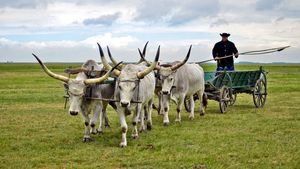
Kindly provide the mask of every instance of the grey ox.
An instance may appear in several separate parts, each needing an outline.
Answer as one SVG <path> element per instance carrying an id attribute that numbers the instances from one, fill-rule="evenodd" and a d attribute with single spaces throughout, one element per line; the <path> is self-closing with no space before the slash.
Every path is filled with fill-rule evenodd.
<path id="1" fill-rule="evenodd" d="M 103 97 L 104 98 L 109 98 L 113 96 L 114 90 L 114 86 L 109 84 L 99 84 L 105 81 L 110 75 L 115 68 L 115 67 L 111 69 L 101 77 L 97 78 L 88 79 L 87 75 L 83 72 L 78 73 L 75 79 L 73 79 L 60 75 L 54 73 L 47 68 L 37 56 L 33 54 L 33 55 L 37 60 L 41 66 L 44 71 L 50 76 L 58 80 L 63 81 L 70 97 L 69 98 L 69 105 L 70 103 L 69 112 L 72 115 L 77 115 L 80 111 L 84 119 L 85 128 L 83 140 L 84 142 L 91 141 L 90 133 L 94 134 L 98 133 L 102 133 L 103 129 L 103 118 L 106 113 L 105 111 L 108 104 L 108 102 L 99 100 L 89 100 L 85 98 L 86 94 L 87 88 L 91 88 L 93 92 L 92 93 L 91 97 L 99 98 Z M 103 68 L 93 60 L 89 60 L 83 64 L 82 67 L 83 70 L 92 70 L 92 66 L 95 71 L 99 71 Z M 95 126 L 99 117 L 100 122 L 98 130 Z M 91 120 L 89 116 L 93 110 L 93 114 Z"/>
<path id="2" fill-rule="evenodd" d="M 169 64 L 161 65 L 157 67 L 158 71 L 158 77 L 162 86 L 161 91 L 161 110 L 164 117 L 163 120 L 164 125 L 169 125 L 169 119 L 168 115 L 170 100 L 172 100 L 177 103 L 177 109 L 176 122 L 181 122 L 181 116 L 180 112 L 181 112 L 185 97 L 190 98 L 190 103 L 191 111 L 189 117 L 190 119 L 194 119 L 194 99 L 193 95 L 197 93 L 199 97 L 200 103 L 200 114 L 203 115 L 207 101 L 204 92 L 204 71 L 199 65 L 195 64 L 185 64 L 189 58 L 192 46 L 190 46 L 189 50 L 185 59 L 181 62 L 176 62 Z"/>
<path id="3" fill-rule="evenodd" d="M 159 47 L 156 54 L 155 61 L 148 67 L 145 63 L 133 64 L 127 64 L 123 66 L 121 70 L 114 70 L 114 73 L 118 78 L 115 89 L 115 100 L 120 101 L 117 105 L 117 110 L 121 126 L 122 134 L 122 139 L 119 147 L 127 147 L 127 141 L 126 136 L 128 128 L 126 121 L 126 116 L 132 111 L 134 112 L 132 120 L 133 128 L 132 138 L 138 138 L 138 132 L 137 125 L 139 117 L 140 117 L 141 122 L 139 131 L 141 132 L 145 130 L 144 118 L 146 112 L 147 129 L 151 130 L 152 122 L 151 115 L 153 98 L 155 86 L 155 78 L 153 70 L 156 66 L 157 62 L 159 58 L 160 47 Z M 111 69 L 111 66 L 108 64 L 100 45 L 98 44 L 101 57 L 103 65 L 107 69 Z"/>

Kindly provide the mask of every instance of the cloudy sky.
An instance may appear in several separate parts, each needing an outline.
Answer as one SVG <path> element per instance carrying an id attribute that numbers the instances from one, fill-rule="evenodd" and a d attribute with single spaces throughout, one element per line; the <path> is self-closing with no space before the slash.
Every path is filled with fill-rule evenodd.
<path id="1" fill-rule="evenodd" d="M 161 45 L 161 61 L 167 61 L 177 60 L 184 57 L 190 44 L 194 45 L 190 61 L 199 61 L 211 58 L 211 50 L 215 42 L 220 40 L 219 32 L 229 32 L 233 36 L 229 37 L 236 45 L 240 52 L 251 50 L 291 45 L 292 47 L 283 52 L 260 56 L 242 56 L 236 61 L 275 62 L 300 62 L 300 0 L 294 0 L 183 0 L 84 0 L 0 0 L 0 62 L 12 61 L 17 62 L 32 62 L 36 60 L 30 55 L 33 51 L 43 60 L 49 62 L 83 62 L 88 59 L 100 60 L 96 45 L 97 41 L 104 47 L 109 44 L 113 55 L 119 60 L 134 61 L 139 60 L 137 48 L 142 48 L 145 42 L 150 41 L 146 58 L 152 59 L 158 45 Z"/>

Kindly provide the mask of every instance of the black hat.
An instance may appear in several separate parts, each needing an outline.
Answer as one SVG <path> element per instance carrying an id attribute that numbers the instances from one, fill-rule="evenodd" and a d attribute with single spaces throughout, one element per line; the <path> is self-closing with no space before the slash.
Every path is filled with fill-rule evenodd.
<path id="1" fill-rule="evenodd" d="M 228 33 L 220 33 L 220 36 L 225 37 L 229 37 L 231 35 Z"/>

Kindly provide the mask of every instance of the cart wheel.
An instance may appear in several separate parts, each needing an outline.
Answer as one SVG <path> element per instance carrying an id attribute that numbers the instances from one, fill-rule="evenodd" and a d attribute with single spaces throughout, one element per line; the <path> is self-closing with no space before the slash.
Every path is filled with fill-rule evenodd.
<path id="1" fill-rule="evenodd" d="M 256 82 L 253 92 L 253 99 L 254 103 L 257 108 L 262 108 L 264 105 L 266 101 L 267 95 L 267 88 L 265 80 L 261 79 L 260 79 Z"/>
<path id="2" fill-rule="evenodd" d="M 224 86 L 223 86 L 220 91 L 220 96 L 219 105 L 221 113 L 225 113 L 227 108 L 229 104 L 231 99 L 230 98 L 230 92 L 228 87 Z"/>
<path id="3" fill-rule="evenodd" d="M 184 104 L 186 111 L 190 113 L 191 111 L 190 103 L 190 99 L 187 97 L 185 97 Z"/>
<path id="4" fill-rule="evenodd" d="M 229 106 L 233 106 L 235 104 L 237 95 L 236 93 L 232 95 L 232 98 L 229 102 Z"/>

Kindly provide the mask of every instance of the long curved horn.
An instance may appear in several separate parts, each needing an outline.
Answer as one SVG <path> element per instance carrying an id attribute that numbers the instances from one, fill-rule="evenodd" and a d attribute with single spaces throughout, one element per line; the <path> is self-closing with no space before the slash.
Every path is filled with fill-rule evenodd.
<path id="1" fill-rule="evenodd" d="M 109 48 L 107 45 L 107 50 L 109 57 L 112 62 L 112 63 L 114 66 L 118 64 L 118 63 L 112 56 Z M 120 64 L 118 67 L 119 71 L 120 70 L 125 66 L 122 64 Z"/>
<path id="2" fill-rule="evenodd" d="M 112 72 L 121 64 L 123 63 L 121 62 L 117 64 L 112 68 L 104 75 L 98 78 L 88 79 L 84 80 L 84 83 L 87 85 L 91 84 L 100 83 L 108 79 Z"/>
<path id="3" fill-rule="evenodd" d="M 102 63 L 105 69 L 108 70 L 112 69 L 112 67 L 110 66 L 105 58 L 104 53 L 99 43 L 97 43 L 99 50 L 101 58 Z M 117 76 L 121 75 L 120 74 L 120 71 L 115 69 L 114 68 L 113 73 Z"/>
<path id="4" fill-rule="evenodd" d="M 183 61 L 171 67 L 172 72 L 173 71 L 179 68 L 187 62 L 189 58 L 191 51 L 192 46 L 191 44 L 188 52 L 187 55 Z"/>
<path id="5" fill-rule="evenodd" d="M 54 79 L 60 80 L 66 82 L 70 81 L 69 80 L 69 78 L 61 75 L 56 74 L 49 70 L 36 55 L 32 53 L 32 54 L 37 60 L 41 66 L 42 68 L 45 72 L 46 73 L 51 77 L 56 78 Z"/>
<path id="6" fill-rule="evenodd" d="M 144 46 L 142 55 L 140 51 L 140 54 L 141 57 L 138 63 L 140 63 L 144 61 L 146 61 L 147 62 L 145 58 L 146 54 L 146 49 L 149 42 L 148 40 Z"/>
<path id="7" fill-rule="evenodd" d="M 146 68 L 144 71 L 140 72 L 137 73 L 137 77 L 140 79 L 144 78 L 144 77 L 156 68 L 157 63 L 159 59 L 160 51 L 160 45 L 158 48 L 154 62 L 152 62 L 150 67 Z"/>

